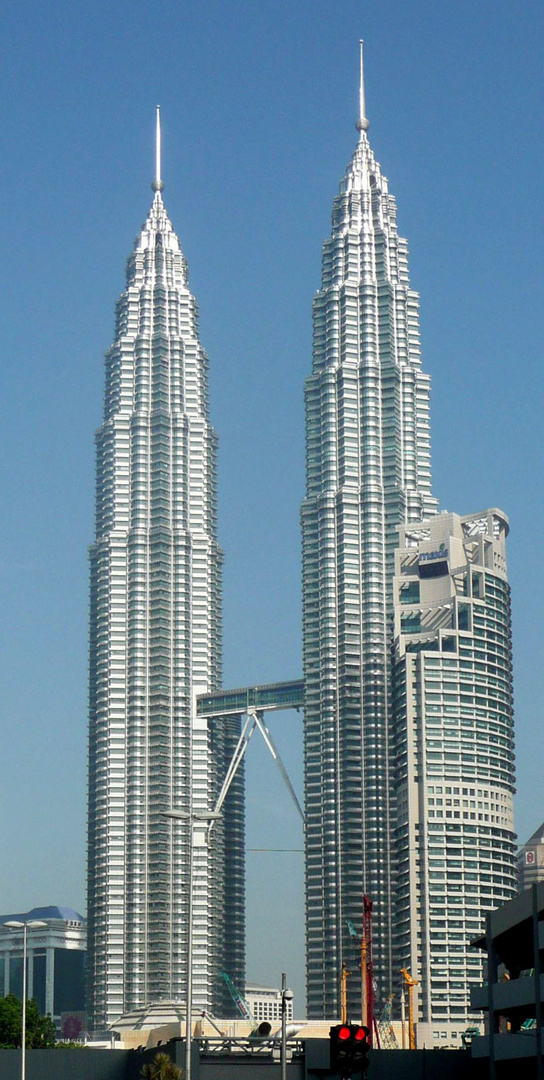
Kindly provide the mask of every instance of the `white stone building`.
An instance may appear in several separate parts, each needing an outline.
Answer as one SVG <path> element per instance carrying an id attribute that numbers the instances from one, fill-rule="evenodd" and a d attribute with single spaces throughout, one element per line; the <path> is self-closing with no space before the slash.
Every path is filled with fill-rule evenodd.
<path id="1" fill-rule="evenodd" d="M 259 1022 L 268 1021 L 273 1024 L 281 1022 L 282 1015 L 281 1011 L 282 1001 L 282 994 L 280 989 L 265 987 L 254 985 L 246 985 L 245 998 L 255 1019 Z M 290 1023 L 293 1019 L 293 999 L 286 999 L 286 1017 Z"/>
<path id="2" fill-rule="evenodd" d="M 536 883 L 544 880 L 544 822 L 519 849 L 517 857 L 519 890 L 523 891 Z"/>

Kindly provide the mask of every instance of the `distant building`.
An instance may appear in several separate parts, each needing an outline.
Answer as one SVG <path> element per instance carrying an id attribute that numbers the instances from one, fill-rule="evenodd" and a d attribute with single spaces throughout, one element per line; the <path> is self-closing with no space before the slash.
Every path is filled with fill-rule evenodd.
<path id="1" fill-rule="evenodd" d="M 518 877 L 519 891 L 521 892 L 540 881 L 544 881 L 544 822 L 519 850 L 517 859 L 518 865 Z"/>
<path id="2" fill-rule="evenodd" d="M 4 924 L 10 921 L 27 922 L 38 920 L 47 923 L 45 928 L 27 928 L 27 998 L 35 1000 L 41 1015 L 50 1015 L 61 1034 L 63 1022 L 68 1024 L 71 1037 L 75 1037 L 84 1026 L 82 1019 L 85 1003 L 86 919 L 70 908 L 47 906 L 35 908 L 25 913 L 0 915 L 0 991 L 4 997 L 11 993 L 22 999 L 23 969 L 23 931 L 7 928 Z"/>
<path id="3" fill-rule="evenodd" d="M 281 1011 L 282 997 L 281 990 L 257 985 L 247 985 L 245 995 L 246 1000 L 257 1022 L 269 1021 L 270 1023 L 281 1022 Z M 293 1020 L 293 999 L 286 1001 L 287 1010 L 286 1015 L 289 1022 Z"/>
<path id="4" fill-rule="evenodd" d="M 425 521 L 401 526 L 394 581 L 395 637 L 393 686 L 394 740 L 393 786 L 397 811 L 397 826 L 393 848 L 396 872 L 395 936 L 397 969 L 405 968 L 420 982 L 416 989 L 416 1021 L 430 1027 L 430 1045 L 459 1045 L 464 1028 L 477 1022 L 469 1003 L 469 988 L 482 982 L 482 957 L 468 946 L 472 937 L 482 930 L 486 914 L 516 894 L 515 837 L 513 822 L 514 765 L 510 610 L 505 551 L 508 522 L 502 511 L 492 509 L 466 516 L 443 512 Z"/>

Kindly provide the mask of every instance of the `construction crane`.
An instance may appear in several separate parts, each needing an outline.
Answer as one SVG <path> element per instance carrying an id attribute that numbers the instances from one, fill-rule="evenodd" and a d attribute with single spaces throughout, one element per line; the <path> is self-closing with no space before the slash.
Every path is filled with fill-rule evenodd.
<path id="1" fill-rule="evenodd" d="M 263 1021 L 258 1023 L 247 1001 L 233 982 L 227 972 L 220 972 L 219 977 L 225 982 L 231 997 L 240 1013 L 251 1025 L 250 1039 L 269 1036 L 271 1031 L 271 1024 L 267 1021 Z"/>
<path id="2" fill-rule="evenodd" d="M 378 1028 L 380 1039 L 381 1048 L 386 1049 L 393 1049 L 398 1050 L 399 1046 L 391 1021 L 392 1004 L 394 995 L 390 994 L 386 1001 L 378 1024 Z"/>
<path id="3" fill-rule="evenodd" d="M 406 969 L 401 969 L 401 973 L 404 977 L 405 983 L 408 990 L 408 1002 L 409 1024 L 409 1050 L 416 1050 L 416 1042 L 414 1016 L 413 1003 L 413 987 L 419 985 L 419 981 L 414 979 Z"/>
<path id="4" fill-rule="evenodd" d="M 362 1023 L 370 1029 L 370 1046 L 373 1041 L 373 1035 L 378 1033 L 374 1009 L 374 990 L 372 948 L 372 902 L 368 896 L 363 895 L 363 933 L 361 941 L 361 1003 Z"/>
<path id="5" fill-rule="evenodd" d="M 360 941 L 361 995 L 361 1021 L 370 1031 L 369 1041 L 371 1046 L 375 1035 L 378 1048 L 380 1045 L 379 1033 L 374 1008 L 375 1003 L 372 956 L 372 902 L 368 896 L 363 895 L 363 932 Z M 350 936 L 354 938 L 358 937 L 357 930 L 351 920 L 345 920 Z"/>
<path id="6" fill-rule="evenodd" d="M 235 985 L 227 972 L 220 972 L 219 976 L 225 983 L 230 995 L 242 1017 L 246 1020 L 250 1022 L 253 1028 L 257 1026 L 256 1021 L 249 1004 Z"/>
<path id="7" fill-rule="evenodd" d="M 341 1024 L 347 1024 L 348 1020 L 347 999 L 347 980 L 351 973 L 347 968 L 347 966 L 344 961 L 342 964 L 340 980 L 340 991 L 341 1013 Z"/>

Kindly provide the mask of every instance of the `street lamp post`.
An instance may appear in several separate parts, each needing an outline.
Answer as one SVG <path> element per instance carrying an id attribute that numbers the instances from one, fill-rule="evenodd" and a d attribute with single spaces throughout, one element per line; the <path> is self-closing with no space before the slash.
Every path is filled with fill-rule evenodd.
<path id="1" fill-rule="evenodd" d="M 21 1080 L 25 1080 L 26 1076 L 26 1004 L 27 982 L 26 974 L 27 960 L 27 935 L 28 929 L 37 929 L 46 928 L 47 924 L 39 920 L 31 920 L 24 922 L 16 920 L 11 920 L 3 923 L 3 926 L 15 931 L 23 930 L 23 975 L 22 998 L 22 1039 L 21 1048 L 22 1052 L 21 1059 Z"/>
<path id="2" fill-rule="evenodd" d="M 194 854 L 194 833 L 195 825 L 205 823 L 209 825 L 222 815 L 218 812 L 213 813 L 201 812 L 188 812 L 171 810 L 163 812 L 162 816 L 172 819 L 185 821 L 190 825 L 189 846 L 189 882 L 188 905 L 187 954 L 186 1009 L 185 1064 L 184 1080 L 191 1080 L 191 1064 L 192 1034 L 191 1023 L 193 994 L 192 987 L 193 963 L 193 906 Z"/>
<path id="3" fill-rule="evenodd" d="M 282 972 L 281 1003 L 281 1080 L 286 1080 L 287 1068 L 287 1003 L 293 999 L 293 991 L 287 988 L 286 978 L 286 974 Z"/>

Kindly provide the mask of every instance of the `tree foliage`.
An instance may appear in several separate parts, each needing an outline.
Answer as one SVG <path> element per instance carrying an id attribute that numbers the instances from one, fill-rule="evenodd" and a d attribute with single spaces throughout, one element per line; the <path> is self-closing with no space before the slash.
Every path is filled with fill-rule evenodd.
<path id="1" fill-rule="evenodd" d="M 22 1003 L 14 994 L 0 999 L 0 1048 L 17 1048 L 21 1046 L 22 1040 Z M 54 1046 L 56 1030 L 53 1022 L 49 1016 L 40 1016 L 35 1000 L 27 1000 L 26 1009 L 26 1048 L 48 1048 Z"/>
<path id="2" fill-rule="evenodd" d="M 181 1080 L 182 1074 L 182 1069 L 172 1061 L 168 1054 L 161 1052 L 156 1055 L 153 1062 L 143 1066 L 140 1074 L 143 1080 Z"/>

